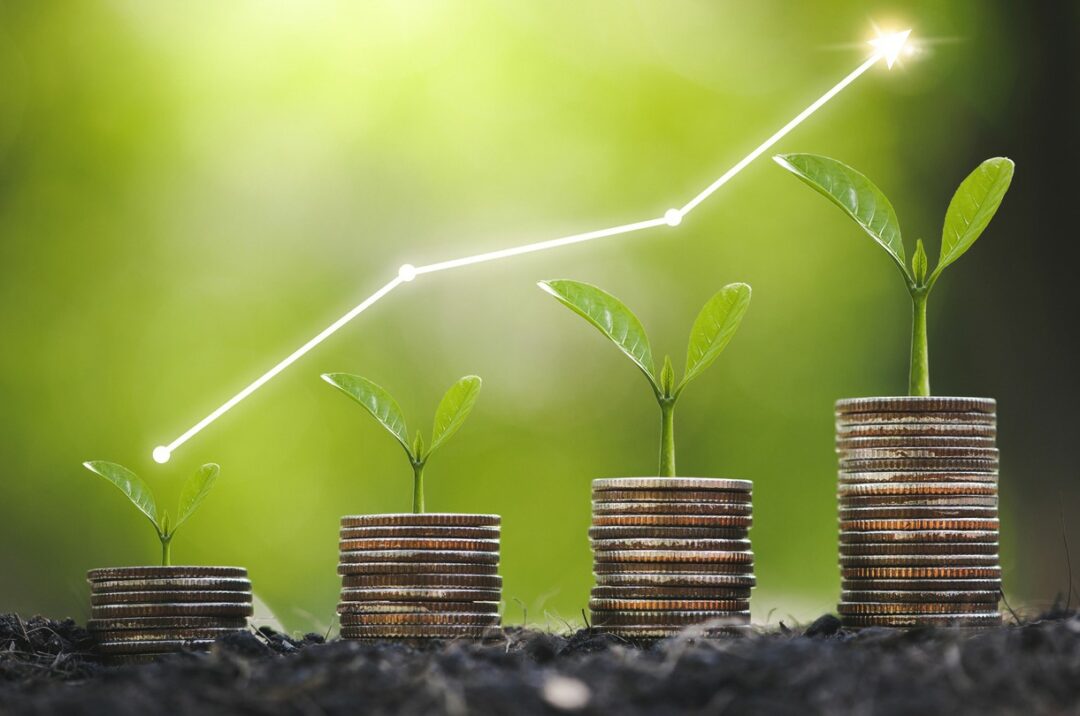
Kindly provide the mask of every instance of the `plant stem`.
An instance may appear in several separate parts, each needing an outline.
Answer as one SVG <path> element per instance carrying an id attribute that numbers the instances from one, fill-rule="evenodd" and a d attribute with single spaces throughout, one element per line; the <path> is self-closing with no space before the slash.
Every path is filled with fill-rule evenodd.
<path id="1" fill-rule="evenodd" d="M 161 538 L 162 552 L 162 566 L 171 566 L 171 534 L 170 536 Z"/>
<path id="2" fill-rule="evenodd" d="M 927 306 L 928 292 L 924 289 L 918 289 L 912 293 L 913 316 L 910 366 L 909 379 L 909 396 L 930 396 L 930 390 L 927 327 Z"/>
<path id="3" fill-rule="evenodd" d="M 425 512 L 423 485 L 423 478 L 424 462 L 413 462 L 414 476 L 413 507 L 413 512 L 418 514 Z"/>
<path id="4" fill-rule="evenodd" d="M 675 464 L 674 431 L 673 415 L 675 403 L 674 399 L 668 398 L 660 398 L 660 405 L 662 413 L 661 440 L 659 463 L 659 477 L 676 477 Z"/>

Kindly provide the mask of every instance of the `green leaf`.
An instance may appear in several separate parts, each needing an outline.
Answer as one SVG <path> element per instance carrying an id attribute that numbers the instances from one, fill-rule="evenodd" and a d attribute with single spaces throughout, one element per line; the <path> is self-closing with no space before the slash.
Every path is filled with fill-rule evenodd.
<path id="1" fill-rule="evenodd" d="M 377 384 L 360 376 L 342 373 L 330 373 L 322 375 L 322 379 L 350 397 L 363 407 L 387 430 L 394 436 L 411 457 L 415 457 L 411 451 L 404 417 L 400 408 L 392 396 Z"/>
<path id="2" fill-rule="evenodd" d="M 660 374 L 660 385 L 664 396 L 670 397 L 674 395 L 675 389 L 675 372 L 671 361 L 670 356 L 665 355 Z"/>
<path id="3" fill-rule="evenodd" d="M 201 504 L 211 489 L 220 472 L 220 465 L 209 463 L 204 465 L 185 483 L 180 496 L 177 511 L 177 520 L 173 528 L 173 532 L 182 525 Z"/>
<path id="4" fill-rule="evenodd" d="M 427 453 L 429 455 L 456 433 L 472 410 L 478 397 L 482 382 L 480 376 L 470 375 L 461 378 L 450 387 L 441 400 L 436 412 L 432 434 L 432 443 Z"/>
<path id="5" fill-rule="evenodd" d="M 1010 185 L 1014 172 L 1014 164 L 1010 159 L 999 157 L 985 160 L 963 181 L 955 193 L 947 210 L 943 229 L 940 258 L 930 281 L 935 282 L 943 269 L 955 261 L 966 252 L 981 234 L 997 211 Z"/>
<path id="6" fill-rule="evenodd" d="M 928 259 L 922 239 L 918 239 L 916 245 L 916 250 L 912 258 L 912 273 L 916 286 L 924 286 L 926 282 L 926 278 L 928 270 Z"/>
<path id="7" fill-rule="evenodd" d="M 773 157 L 776 162 L 830 200 L 850 217 L 869 235 L 888 252 L 907 280 L 912 280 L 906 264 L 905 253 L 899 223 L 894 210 L 888 199 L 867 177 L 850 167 L 834 159 L 813 154 L 786 154 Z"/>
<path id="8" fill-rule="evenodd" d="M 737 330 L 749 306 L 751 298 L 751 287 L 744 283 L 735 283 L 725 286 L 710 299 L 701 310 L 694 322 L 688 343 L 686 369 L 679 391 L 709 367 L 724 349 Z"/>
<path id="9" fill-rule="evenodd" d="M 121 490 L 128 498 L 151 522 L 160 534 L 161 530 L 159 523 L 156 505 L 151 489 L 133 472 L 118 464 L 105 461 L 89 461 L 83 463 L 84 467 L 107 480 Z"/>
<path id="10" fill-rule="evenodd" d="M 650 345 L 644 329 L 637 317 L 617 298 L 590 284 L 568 280 L 540 281 L 539 286 L 573 311 L 584 318 L 608 338 L 640 368 L 650 382 L 656 392 L 661 393 L 654 375 L 654 365 Z"/>

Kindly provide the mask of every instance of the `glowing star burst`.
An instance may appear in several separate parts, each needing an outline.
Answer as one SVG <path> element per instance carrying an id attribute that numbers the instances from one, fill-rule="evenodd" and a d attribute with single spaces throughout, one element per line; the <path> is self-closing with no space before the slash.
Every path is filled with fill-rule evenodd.
<path id="1" fill-rule="evenodd" d="M 903 51 L 912 30 L 909 29 L 899 32 L 884 34 L 879 34 L 875 39 L 868 41 L 870 45 L 875 48 L 876 54 L 885 59 L 888 68 L 891 69 Z"/>

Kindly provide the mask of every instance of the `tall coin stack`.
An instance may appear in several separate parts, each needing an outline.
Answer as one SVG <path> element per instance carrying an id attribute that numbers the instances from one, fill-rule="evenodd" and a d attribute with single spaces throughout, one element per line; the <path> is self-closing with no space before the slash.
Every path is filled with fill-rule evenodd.
<path id="1" fill-rule="evenodd" d="M 749 535 L 752 518 L 752 482 L 744 480 L 688 478 L 617 478 L 594 480 L 592 488 L 592 527 L 589 532 L 593 552 L 595 583 L 589 603 L 594 627 L 599 631 L 637 639 L 665 638 L 693 625 L 701 625 L 703 635 L 718 636 L 746 631 L 750 621 L 749 600 L 755 581 Z"/>
<path id="2" fill-rule="evenodd" d="M 998 603 L 1001 587 L 998 508 L 998 451 L 996 447 L 996 403 L 993 399 L 940 397 L 886 397 L 839 400 L 836 407 L 839 486 L 840 557 L 842 592 L 838 610 L 846 627 L 991 626 L 1002 623 Z"/>
<path id="3" fill-rule="evenodd" d="M 341 519 L 339 573 L 343 579 L 339 611 L 342 639 L 392 639 L 411 640 L 464 638 L 479 639 L 499 635 L 502 579 L 499 575 L 501 518 L 497 515 L 418 513 L 346 516 Z"/>
<path id="4" fill-rule="evenodd" d="M 108 661 L 115 663 L 137 663 L 150 661 L 167 654 L 196 649 L 207 649 L 215 639 L 228 633 L 247 628 L 247 618 L 253 614 L 252 592 L 246 569 L 236 567 L 196 566 L 147 566 L 90 570 L 86 576 L 91 587 L 91 618 L 87 626 L 97 642 L 97 652 Z"/>

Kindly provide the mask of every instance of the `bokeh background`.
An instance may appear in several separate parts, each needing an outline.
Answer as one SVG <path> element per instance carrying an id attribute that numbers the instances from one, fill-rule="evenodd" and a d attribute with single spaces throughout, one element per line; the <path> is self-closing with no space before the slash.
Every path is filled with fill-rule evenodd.
<path id="1" fill-rule="evenodd" d="M 925 237 L 935 256 L 942 216 L 954 187 L 982 158 L 1005 154 L 1017 160 L 1017 177 L 998 217 L 973 251 L 947 272 L 930 305 L 934 392 L 999 398 L 1004 567 L 1011 601 L 1038 608 L 1069 590 L 1065 535 L 1080 558 L 1080 488 L 1076 467 L 1076 188 L 1080 14 L 1075 3 L 893 2 L 740 3 L 600 0 L 565 2 L 0 2 L 0 610 L 86 618 L 86 568 L 154 562 L 159 551 L 151 529 L 117 491 L 79 467 L 86 458 L 110 459 L 134 468 L 172 505 L 183 480 L 204 460 L 224 466 L 218 487 L 173 543 L 177 562 L 247 565 L 262 599 L 290 629 L 324 629 L 334 622 L 337 521 L 342 514 L 407 510 L 411 475 L 397 445 L 359 409 L 317 379 L 324 370 L 361 372 L 397 395 L 414 427 L 427 427 L 441 392 L 460 374 L 479 373 L 486 383 L 474 417 L 427 468 L 429 510 L 502 513 L 506 623 L 579 623 L 591 582 L 587 538 L 590 479 L 655 471 L 658 412 L 642 376 L 600 336 L 533 286 L 538 279 L 564 277 L 595 282 L 624 299 L 644 319 L 657 353 L 684 360 L 686 335 L 698 308 L 720 285 L 742 279 L 756 290 L 747 320 L 721 360 L 686 393 L 676 416 L 681 474 L 755 480 L 756 620 L 806 620 L 833 608 L 837 592 L 832 402 L 839 397 L 895 394 L 905 390 L 909 301 L 889 259 L 836 210 L 762 158 L 673 230 L 662 229 L 422 278 L 402 288 L 178 451 L 166 467 L 150 461 L 151 447 L 169 441 L 392 276 L 401 262 L 425 263 L 650 217 L 687 200 L 862 61 L 873 26 L 914 29 L 922 50 L 895 69 L 874 68 L 776 148 L 832 154 L 867 172 L 891 195 L 909 239 Z"/>

